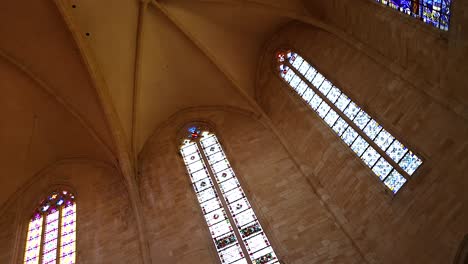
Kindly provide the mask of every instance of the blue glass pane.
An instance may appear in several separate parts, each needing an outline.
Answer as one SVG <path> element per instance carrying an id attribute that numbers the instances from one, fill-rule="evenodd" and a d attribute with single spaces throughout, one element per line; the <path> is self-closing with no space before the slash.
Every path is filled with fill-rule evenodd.
<path id="1" fill-rule="evenodd" d="M 397 140 L 395 140 L 392 144 L 387 150 L 386 152 L 395 162 L 399 162 L 400 160 L 404 155 L 407 151 L 407 148 Z"/>
<path id="2" fill-rule="evenodd" d="M 404 184 L 405 184 L 406 180 L 402 175 L 397 172 L 398 171 L 393 170 L 392 172 L 387 178 L 384 182 L 384 183 L 393 193 L 397 193 Z"/>
<path id="3" fill-rule="evenodd" d="M 384 180 L 390 172 L 392 169 L 392 167 L 382 156 L 372 169 L 375 174 L 382 180 Z"/>
<path id="4" fill-rule="evenodd" d="M 370 120 L 371 119 L 369 115 L 365 112 L 362 109 L 357 115 L 353 121 L 361 130 L 364 129 L 364 128 Z"/>
<path id="5" fill-rule="evenodd" d="M 371 168 L 372 168 L 379 158 L 381 157 L 375 149 L 371 147 L 368 147 L 368 148 L 364 153 L 361 158 L 364 162 L 365 164 Z"/>
<path id="6" fill-rule="evenodd" d="M 316 94 L 311 100 L 309 103 L 309 105 L 313 108 L 311 109 L 317 110 L 317 109 L 323 100 Z"/>
<path id="7" fill-rule="evenodd" d="M 329 93 L 328 92 L 327 97 L 331 102 L 331 103 L 335 104 L 335 103 L 340 96 L 341 95 L 341 91 L 336 87 L 333 87 Z"/>
<path id="8" fill-rule="evenodd" d="M 341 137 L 345 143 L 349 146 L 352 144 L 358 135 L 358 134 L 353 128 L 349 127 L 348 127 L 342 135 Z"/>
<path id="9" fill-rule="evenodd" d="M 348 128 L 348 125 L 346 121 L 340 117 L 333 127 L 333 130 L 339 135 L 337 136 L 341 136 L 344 131 Z"/>
<path id="10" fill-rule="evenodd" d="M 354 102 L 351 102 L 348 106 L 344 112 L 344 113 L 349 119 L 353 120 L 355 116 L 356 116 L 360 109 Z"/>
<path id="11" fill-rule="evenodd" d="M 352 145 L 351 148 L 360 158 L 369 145 L 366 140 L 359 136 Z"/>
<path id="12" fill-rule="evenodd" d="M 414 154 L 410 151 L 403 157 L 399 164 L 402 169 L 404 170 L 411 176 L 417 169 L 422 163 L 421 159 L 419 158 Z"/>
<path id="13" fill-rule="evenodd" d="M 308 104 L 309 102 L 315 94 L 312 89 L 309 88 L 308 87 L 302 96 L 303 100 L 307 102 Z"/>

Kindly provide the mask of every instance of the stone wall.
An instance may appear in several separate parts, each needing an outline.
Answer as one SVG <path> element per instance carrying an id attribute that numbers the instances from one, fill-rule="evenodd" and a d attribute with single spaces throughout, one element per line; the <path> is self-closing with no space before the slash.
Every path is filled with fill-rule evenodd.
<path id="1" fill-rule="evenodd" d="M 425 87 L 416 87 L 372 58 L 357 50 L 332 34 L 301 24 L 292 24 L 279 33 L 269 44 L 259 70 L 257 100 L 291 147 L 303 170 L 325 190 L 324 195 L 332 196 L 327 201 L 339 222 L 350 235 L 371 263 L 448 263 L 452 261 L 459 243 L 468 229 L 467 195 L 468 181 L 466 174 L 468 167 L 468 124 L 463 118 L 423 91 Z M 347 94 L 401 141 L 421 155 L 426 160 L 421 168 L 396 196 L 391 195 L 377 178 L 334 133 L 330 128 L 297 97 L 275 71 L 274 57 L 276 49 L 289 47 L 298 52 L 321 71 L 324 75 Z M 428 74 L 422 68 L 420 74 Z"/>
<path id="2" fill-rule="evenodd" d="M 65 188 L 75 192 L 77 207 L 77 263 L 141 263 L 141 255 L 139 249 L 137 233 L 133 213 L 131 209 L 128 195 L 121 175 L 112 167 L 104 164 L 87 161 L 72 161 L 57 164 L 38 175 L 29 184 L 18 193 L 14 195 L 7 206 L 3 208 L 0 224 L 0 263 L 22 263 L 28 220 L 34 209 L 43 197 L 47 196 L 53 190 Z"/>
<path id="3" fill-rule="evenodd" d="M 315 194 L 308 181 L 295 164 L 274 134 L 258 120 L 249 114 L 236 111 L 218 110 L 209 108 L 183 112 L 170 119 L 166 125 L 160 127 L 147 144 L 140 158 L 140 185 L 150 249 L 154 263 L 218 263 L 216 252 L 181 157 L 178 153 L 178 144 L 177 135 L 179 128 L 191 121 L 205 120 L 214 125 L 225 151 L 277 253 L 285 263 L 363 263 L 358 253 Z"/>

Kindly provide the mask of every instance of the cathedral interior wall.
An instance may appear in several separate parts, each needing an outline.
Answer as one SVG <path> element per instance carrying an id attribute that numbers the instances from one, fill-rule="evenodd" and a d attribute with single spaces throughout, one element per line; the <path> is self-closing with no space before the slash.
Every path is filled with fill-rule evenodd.
<path id="1" fill-rule="evenodd" d="M 468 160 L 468 125 L 462 117 L 425 92 L 423 87 L 416 87 L 400 76 L 330 33 L 297 23 L 282 31 L 269 43 L 259 70 L 257 101 L 290 145 L 303 170 L 324 189 L 324 193 L 330 196 L 329 202 L 339 220 L 370 262 L 381 263 L 445 263 L 454 257 L 457 247 L 467 230 L 468 213 L 463 208 L 468 199 L 466 193 L 468 182 L 466 175 Z M 275 67 L 275 52 L 282 48 L 289 48 L 297 52 L 312 64 L 333 83 L 354 100 L 398 139 L 424 158 L 424 163 L 397 195 L 393 196 L 371 171 L 335 134 L 316 114 L 312 112 L 280 77 Z M 424 68 L 420 74 L 427 74 Z"/>
<path id="2" fill-rule="evenodd" d="M 115 168 L 106 164 L 85 160 L 74 160 L 60 162 L 42 171 L 8 202 L 1 213 L 0 230 L 0 263 L 22 263 L 28 222 L 36 206 L 40 206 L 41 198 L 46 198 L 52 191 L 64 189 L 74 192 L 77 209 L 77 263 L 140 263 L 141 257 L 133 212 L 130 206 L 129 197 L 122 176 Z"/>
<path id="3" fill-rule="evenodd" d="M 182 158 L 178 153 L 178 129 L 190 121 L 206 121 L 214 126 L 227 155 L 275 250 L 285 263 L 322 263 L 326 261 L 341 263 L 362 263 L 359 254 L 322 204 L 306 179 L 271 130 L 254 116 L 242 112 L 209 108 L 183 112 L 175 116 L 165 125 L 159 128 L 148 143 L 140 157 L 139 179 L 147 237 L 153 261 L 160 263 L 219 263 L 204 219 L 192 188 Z"/>

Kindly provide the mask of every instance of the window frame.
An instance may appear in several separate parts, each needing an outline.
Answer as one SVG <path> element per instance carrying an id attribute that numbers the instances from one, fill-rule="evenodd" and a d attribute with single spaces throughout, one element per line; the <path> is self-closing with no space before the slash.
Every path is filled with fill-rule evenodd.
<path id="1" fill-rule="evenodd" d="M 276 255 L 278 263 L 282 264 L 284 260 L 281 248 L 275 237 L 270 230 L 271 225 L 262 212 L 257 204 L 256 200 L 252 198 L 249 186 L 242 175 L 238 174 L 237 163 L 232 157 L 231 152 L 228 146 L 224 141 L 222 136 L 211 122 L 203 121 L 197 121 L 185 125 L 178 134 L 178 142 L 182 142 L 187 139 L 186 132 L 189 127 L 197 126 L 215 136 L 225 155 L 225 157 L 234 173 L 248 202 L 263 230 L 263 232 L 268 239 L 271 247 Z M 193 193 L 191 198 L 198 207 L 197 212 L 200 218 L 208 240 L 210 254 L 216 259 L 217 263 L 222 263 L 215 245 L 207 222 L 201 208 L 201 204 L 197 197 L 197 193 L 193 187 L 191 176 L 185 164 L 184 158 L 180 150 L 183 144 L 179 143 L 176 148 L 180 162 L 181 169 L 184 171 L 185 177 L 191 193 Z M 200 153 L 201 158 L 203 161 L 210 178 L 213 182 L 213 186 L 222 204 L 222 208 L 227 212 L 228 218 L 233 228 L 233 232 L 237 239 L 241 231 L 234 231 L 237 227 L 236 223 L 232 216 L 219 184 L 216 180 L 215 174 L 212 170 L 211 166 L 203 149 L 203 146 L 200 141 L 202 137 L 195 140 Z M 242 239 L 238 242 L 243 251 L 244 257 L 249 264 L 253 263 L 249 255 L 245 251 L 246 247 Z"/>
<path id="2" fill-rule="evenodd" d="M 20 236 L 17 241 L 16 246 L 15 263 L 25 264 L 25 259 L 26 249 L 29 232 L 29 225 L 34 214 L 30 212 L 36 212 L 41 206 L 43 202 L 55 192 L 60 192 L 65 191 L 69 193 L 73 196 L 73 203 L 75 207 L 75 263 L 77 263 L 78 255 L 78 231 L 77 221 L 78 223 L 77 211 L 78 205 L 77 200 L 77 193 L 75 189 L 69 186 L 58 185 L 54 185 L 37 194 L 29 195 L 28 198 L 30 206 L 25 206 L 21 213 L 20 232 Z M 64 205 L 60 205 L 59 216 L 57 220 L 58 224 L 57 232 L 56 263 L 60 263 L 61 256 L 62 222 L 62 212 L 65 207 Z M 42 214 L 42 223 L 41 238 L 39 247 L 38 264 L 42 264 L 43 258 L 43 254 L 42 250 L 44 246 L 44 238 L 46 226 L 46 219 L 49 214 Z M 36 198 L 40 196 L 40 199 Z"/>
<path id="3" fill-rule="evenodd" d="M 299 103 L 309 111 L 313 113 L 314 117 L 320 120 L 328 129 L 328 133 L 332 133 L 336 140 L 358 159 L 361 165 L 365 167 L 367 172 L 377 181 L 382 189 L 393 198 L 397 197 L 405 189 L 411 189 L 410 185 L 416 181 L 410 180 L 417 177 L 426 170 L 428 159 L 424 153 L 419 149 L 408 143 L 405 137 L 394 128 L 392 124 L 386 124 L 389 122 L 379 122 L 386 119 L 377 114 L 373 111 L 369 111 L 368 105 L 354 99 L 359 97 L 355 96 L 348 88 L 322 68 L 313 63 L 306 52 L 299 48 L 289 45 L 288 47 L 282 46 L 274 50 L 272 64 L 273 73 L 280 82 L 285 91 L 295 103 Z M 297 54 L 310 64 L 313 68 L 334 86 L 338 88 L 344 94 L 362 110 L 370 116 L 371 120 L 378 121 L 382 128 L 386 130 L 392 136 L 406 147 L 408 150 L 399 161 L 390 163 L 392 168 L 387 178 L 393 170 L 397 170 L 406 180 L 402 187 L 395 193 L 388 188 L 384 183 L 362 159 L 362 158 L 351 149 L 352 143 L 349 147 L 324 119 L 309 105 L 279 73 L 279 63 L 276 56 L 280 53 L 287 53 L 288 51 Z M 408 175 L 398 164 L 409 151 L 416 155 L 422 162 L 420 166 L 416 169 L 412 175 Z M 300 71 L 291 65 L 287 58 L 283 64 L 288 66 L 291 69 L 321 98 L 325 98 L 328 105 L 334 110 L 335 105 L 329 101 L 323 93 L 309 81 L 305 77 Z M 357 139 L 360 135 L 368 143 L 370 142 L 375 143 L 364 133 L 363 129 L 358 128 L 354 130 L 358 133 Z M 372 146 L 375 144 L 369 144 L 369 147 L 373 147 L 381 155 L 383 151 L 388 158 L 384 160 L 392 160 L 386 153 L 377 146 Z M 340 119 L 344 113 L 340 110 L 336 111 Z M 352 120 L 346 120 L 347 124 L 355 125 Z M 399 171 L 404 171 L 404 175 Z"/>

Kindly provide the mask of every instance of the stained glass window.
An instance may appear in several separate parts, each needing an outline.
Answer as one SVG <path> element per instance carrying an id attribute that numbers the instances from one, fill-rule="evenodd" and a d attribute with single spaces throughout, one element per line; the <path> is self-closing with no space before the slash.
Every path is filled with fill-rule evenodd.
<path id="1" fill-rule="evenodd" d="M 261 225 L 244 192 L 238 179 L 225 154 L 216 136 L 207 129 L 197 126 L 193 126 L 188 129 L 188 136 L 184 138 L 180 150 L 194 189 L 220 259 L 222 264 L 245 264 L 249 263 L 258 264 L 267 264 L 280 263 Z"/>
<path id="2" fill-rule="evenodd" d="M 303 101 L 333 130 L 378 177 L 393 193 L 397 193 L 422 164 L 421 158 L 396 139 L 375 120 L 338 88 L 329 81 L 310 64 L 297 54 L 290 51 L 286 51 L 277 53 L 277 59 L 279 66 L 280 75 Z"/>
<path id="3" fill-rule="evenodd" d="M 421 20 L 428 24 L 446 31 L 449 29 L 450 15 L 451 15 L 450 10 L 452 0 L 374 0 L 380 3 L 391 7 L 401 12 Z"/>
<path id="4" fill-rule="evenodd" d="M 67 191 L 55 191 L 48 197 L 44 199 L 34 212 L 32 217 L 29 222 L 25 248 L 24 263 L 27 264 L 74 264 L 76 256 L 76 207 L 75 198 L 73 194 Z"/>

